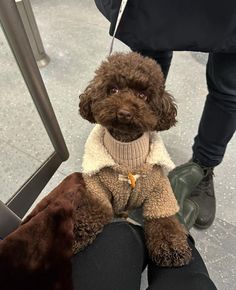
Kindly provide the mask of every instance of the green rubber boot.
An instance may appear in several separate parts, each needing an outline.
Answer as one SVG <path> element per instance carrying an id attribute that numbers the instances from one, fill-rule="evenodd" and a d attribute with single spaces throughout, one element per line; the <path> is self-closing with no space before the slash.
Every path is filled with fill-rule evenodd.
<path id="1" fill-rule="evenodd" d="M 199 210 L 197 204 L 192 200 L 188 199 L 191 193 L 197 186 L 201 181 L 204 176 L 204 172 L 202 168 L 197 164 L 191 161 L 177 167 L 173 170 L 168 175 L 172 188 L 180 207 L 179 214 L 178 212 L 177 216 L 181 223 L 185 225 L 188 230 L 193 226 L 198 216 Z"/>

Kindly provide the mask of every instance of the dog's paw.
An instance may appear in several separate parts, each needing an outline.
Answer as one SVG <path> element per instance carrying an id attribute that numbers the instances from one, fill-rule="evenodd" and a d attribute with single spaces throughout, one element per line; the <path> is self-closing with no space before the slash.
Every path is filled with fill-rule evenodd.
<path id="1" fill-rule="evenodd" d="M 159 219 L 153 220 L 147 222 L 145 226 L 145 231 L 147 247 L 149 251 L 149 254 L 153 261 L 157 263 L 159 266 L 166 267 L 179 267 L 188 264 L 191 260 L 192 255 L 191 253 L 191 249 L 188 244 L 187 238 L 187 234 L 184 228 L 177 220 L 170 218 L 163 218 Z"/>
<path id="2" fill-rule="evenodd" d="M 151 257 L 154 262 L 160 266 L 165 267 L 178 267 L 183 266 L 189 264 L 190 261 L 192 256 L 190 247 L 188 245 L 187 241 L 185 242 L 182 241 L 181 245 L 178 243 L 176 246 L 175 243 L 174 243 L 163 241 L 162 241 L 160 245 L 160 240 L 156 248 L 154 243 L 154 248 L 149 248 L 149 252 Z"/>

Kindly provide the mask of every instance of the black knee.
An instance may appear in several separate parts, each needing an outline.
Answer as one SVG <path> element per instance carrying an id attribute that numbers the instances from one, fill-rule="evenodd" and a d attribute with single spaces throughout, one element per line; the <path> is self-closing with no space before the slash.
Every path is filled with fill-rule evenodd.
<path id="1" fill-rule="evenodd" d="M 216 286 L 214 284 L 210 278 L 206 275 L 202 273 L 192 273 L 192 274 L 186 277 L 183 285 L 179 290 L 190 290 L 188 289 L 195 290 L 200 290 L 198 289 L 205 290 L 217 290 Z"/>
<path id="2" fill-rule="evenodd" d="M 170 274 L 166 275 L 160 274 L 158 278 L 157 276 L 150 285 L 148 289 L 146 290 L 174 290 L 172 289 L 179 290 L 200 290 L 198 289 L 205 290 L 217 290 L 217 289 L 211 279 L 206 274 L 200 273 L 188 273 L 190 272 L 182 273 L 176 273 L 174 267 L 172 270 L 172 275 L 171 273 L 171 269 L 168 270 Z"/>

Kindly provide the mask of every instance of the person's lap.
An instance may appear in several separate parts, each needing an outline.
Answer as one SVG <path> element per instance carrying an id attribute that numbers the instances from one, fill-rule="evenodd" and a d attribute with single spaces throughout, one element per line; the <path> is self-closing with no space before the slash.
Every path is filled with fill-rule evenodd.
<path id="1" fill-rule="evenodd" d="M 117 222 L 105 226 L 103 232 L 99 234 L 94 243 L 74 257 L 72 261 L 73 269 L 73 279 L 75 287 L 75 290 L 106 290 L 110 289 L 115 290 L 126 290 L 139 289 L 141 274 L 146 264 L 147 253 L 144 244 L 144 237 L 141 228 L 137 226 L 132 226 L 124 222 Z"/>
<path id="2" fill-rule="evenodd" d="M 191 241 L 189 240 L 190 245 L 193 250 L 193 260 L 189 265 L 178 268 L 163 268 L 159 267 L 149 260 L 147 250 L 145 246 L 145 239 L 142 227 L 132 225 L 126 222 L 118 222 L 107 225 L 102 232 L 97 238 L 94 243 L 79 253 L 72 259 L 73 271 L 73 278 L 75 290 L 111 290 L 136 290 L 140 289 L 141 273 L 148 264 L 148 270 L 149 290 L 174 290 L 180 290 L 189 289 L 193 290 L 201 288 L 203 290 L 216 290 L 215 286 L 208 276 L 207 270 L 198 252 Z"/>

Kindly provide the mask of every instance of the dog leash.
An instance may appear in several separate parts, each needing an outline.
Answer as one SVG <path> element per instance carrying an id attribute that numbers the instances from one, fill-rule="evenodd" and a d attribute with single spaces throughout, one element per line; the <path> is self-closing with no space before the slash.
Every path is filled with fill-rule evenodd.
<path id="1" fill-rule="evenodd" d="M 109 52 L 109 56 L 110 56 L 113 50 L 114 42 L 116 33 L 120 22 L 126 6 L 128 1 L 129 0 L 122 0 L 120 6 L 119 11 L 116 22 L 114 31 L 112 37 L 112 39 Z"/>

